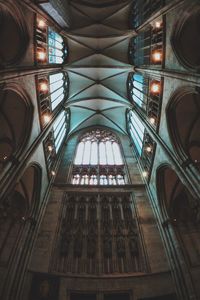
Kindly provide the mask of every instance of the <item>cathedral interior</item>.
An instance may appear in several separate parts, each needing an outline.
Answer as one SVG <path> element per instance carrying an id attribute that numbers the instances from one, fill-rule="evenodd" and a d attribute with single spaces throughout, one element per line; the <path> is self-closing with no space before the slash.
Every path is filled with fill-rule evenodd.
<path id="1" fill-rule="evenodd" d="M 0 0 L 0 300 L 200 300 L 200 0 Z"/>

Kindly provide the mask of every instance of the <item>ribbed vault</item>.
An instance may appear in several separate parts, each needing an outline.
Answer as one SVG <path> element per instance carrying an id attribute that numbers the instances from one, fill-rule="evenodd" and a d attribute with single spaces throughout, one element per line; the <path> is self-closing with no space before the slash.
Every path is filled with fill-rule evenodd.
<path id="1" fill-rule="evenodd" d="M 71 26 L 67 33 L 69 50 L 69 59 L 66 68 L 68 72 L 70 81 L 70 89 L 69 93 L 68 106 L 71 110 L 71 119 L 70 134 L 85 127 L 96 125 L 103 125 L 111 128 L 126 134 L 125 110 L 130 106 L 127 96 L 127 90 L 126 85 L 128 73 L 133 69 L 128 60 L 128 51 L 129 41 L 133 33 L 129 28 L 128 23 L 131 5 L 131 1 L 105 1 L 102 0 L 95 4 L 91 1 L 71 1 L 70 6 Z"/>

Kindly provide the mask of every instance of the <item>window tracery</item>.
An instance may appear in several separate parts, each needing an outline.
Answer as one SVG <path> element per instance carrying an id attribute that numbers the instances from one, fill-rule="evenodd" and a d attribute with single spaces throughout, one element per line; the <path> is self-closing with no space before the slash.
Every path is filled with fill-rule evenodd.
<path id="1" fill-rule="evenodd" d="M 115 135 L 109 131 L 97 129 L 86 133 L 80 140 L 77 149 L 74 161 L 73 169 L 72 174 L 72 184 L 91 185 L 121 185 L 125 184 L 125 174 L 124 165 L 120 149 L 119 143 Z"/>
<path id="2" fill-rule="evenodd" d="M 47 64 L 45 63 L 54 64 L 62 64 L 66 61 L 68 53 L 67 46 L 65 39 L 52 28 L 48 25 L 46 20 L 39 16 L 37 16 L 36 21 L 36 30 L 35 34 L 36 46 L 36 62 L 39 64 Z"/>
<path id="3" fill-rule="evenodd" d="M 132 141 L 135 147 L 136 152 L 138 156 L 139 161 L 143 170 L 143 176 L 147 178 L 150 178 L 151 171 L 155 154 L 156 144 L 145 128 L 145 127 L 139 118 L 136 112 L 132 110 L 131 109 L 128 113 L 127 120 L 127 128 Z"/>
<path id="4" fill-rule="evenodd" d="M 163 20 L 164 19 L 161 18 L 157 19 L 150 25 L 144 30 L 138 33 L 138 35 L 134 37 L 130 40 L 129 49 L 129 57 L 130 63 L 136 66 L 148 66 L 150 65 L 161 67 L 164 61 L 164 25 Z"/>
<path id="5" fill-rule="evenodd" d="M 57 158 L 57 155 L 63 142 L 64 138 L 69 130 L 70 116 L 69 110 L 64 110 L 66 111 L 62 111 L 55 121 L 55 122 L 51 131 L 50 131 L 43 144 L 44 148 L 45 155 L 47 168 L 48 169 L 49 177 L 53 176 L 54 174 L 54 169 Z"/>
<path id="6" fill-rule="evenodd" d="M 130 23 L 131 28 L 136 28 L 138 27 L 156 12 L 160 9 L 165 5 L 165 0 L 143 0 L 137 1 L 139 0 L 134 0 L 133 3 L 131 12 Z"/>
<path id="7" fill-rule="evenodd" d="M 61 223 L 57 238 L 59 242 L 60 247 L 55 249 L 52 259 L 53 271 L 64 273 L 104 274 L 116 273 L 139 272 L 144 268 L 142 260 L 141 250 L 138 232 L 132 199 L 129 193 L 122 193 L 114 195 L 109 193 L 101 194 L 93 194 L 83 193 L 82 195 L 74 193 L 66 193 L 63 200 L 61 212 Z M 124 204 L 129 213 L 127 221 L 123 215 Z"/>
<path id="8" fill-rule="evenodd" d="M 44 76 L 38 76 L 37 80 L 38 100 L 40 109 L 41 121 L 43 127 L 48 123 L 49 119 L 48 117 L 50 117 L 55 110 L 60 104 L 64 104 L 64 102 L 66 102 L 68 95 L 69 85 L 69 81 L 68 76 L 66 72 L 60 72 Z"/>

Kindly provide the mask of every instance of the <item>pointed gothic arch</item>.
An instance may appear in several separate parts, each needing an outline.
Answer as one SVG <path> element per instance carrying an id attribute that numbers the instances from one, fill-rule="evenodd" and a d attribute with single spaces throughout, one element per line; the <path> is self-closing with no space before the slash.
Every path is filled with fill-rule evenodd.
<path id="1" fill-rule="evenodd" d="M 14 83 L 10 84 L 0 87 L 0 121 L 1 125 L 0 132 L 0 164 L 1 170 L 9 161 L 13 162 L 19 157 L 27 143 L 29 138 L 32 125 L 33 113 L 33 107 L 31 102 L 28 96 L 24 90 Z"/>
<path id="2" fill-rule="evenodd" d="M 200 171 L 200 139 L 199 135 L 200 123 L 200 92 L 198 87 L 195 88 L 191 87 L 186 87 L 178 90 L 173 94 L 166 109 L 167 121 L 169 132 L 171 137 L 172 143 L 177 153 L 182 160 L 191 163 Z"/>
<path id="3" fill-rule="evenodd" d="M 1 229 L 0 242 L 0 261 L 3 263 L 7 263 L 15 251 L 15 245 L 22 237 L 25 224 L 31 224 L 35 223 L 35 217 L 37 213 L 39 207 L 39 203 L 41 184 L 41 167 L 37 164 L 31 163 L 26 169 L 13 188 L 6 197 L 6 198 L 2 200 L 0 208 L 0 225 Z"/>
<path id="4" fill-rule="evenodd" d="M 122 155 L 121 148 L 119 141 L 115 134 L 111 131 L 106 129 L 97 128 L 93 128 L 84 133 L 79 139 L 77 147 L 73 164 L 72 179 L 72 184 L 91 185 L 124 185 L 126 181 L 125 176 L 125 167 Z"/>
<path id="5" fill-rule="evenodd" d="M 190 192 L 184 184 L 183 184 L 175 170 L 174 171 L 170 165 L 166 164 L 161 166 L 157 170 L 156 178 L 157 188 L 157 192 L 162 221 L 164 227 L 167 231 L 167 224 L 171 224 L 176 234 L 178 240 L 186 258 L 187 258 L 189 264 L 194 266 L 199 264 L 198 254 L 197 254 L 200 249 L 199 247 L 200 213 L 200 208 L 197 201 L 195 200 Z"/>
<path id="6" fill-rule="evenodd" d="M 25 21 L 21 11 L 18 6 L 17 6 L 12 3 L 7 1 L 6 4 L 4 1 L 0 3 L 0 25 L 1 29 L 0 34 L 0 66 L 12 65 L 18 63 L 24 56 L 27 50 L 29 43 L 29 35 Z"/>
<path id="7" fill-rule="evenodd" d="M 200 66 L 200 8 L 200 4 L 192 4 L 188 9 L 181 13 L 181 17 L 174 25 L 174 30 L 171 37 L 171 43 L 176 56 L 179 61 L 184 67 L 192 69 L 198 70 Z"/>

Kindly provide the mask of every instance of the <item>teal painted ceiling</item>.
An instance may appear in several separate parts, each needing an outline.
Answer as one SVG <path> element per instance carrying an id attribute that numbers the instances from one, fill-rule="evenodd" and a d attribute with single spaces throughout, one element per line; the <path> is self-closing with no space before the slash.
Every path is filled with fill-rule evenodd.
<path id="1" fill-rule="evenodd" d="M 67 32 L 69 52 L 68 64 L 64 68 L 68 72 L 70 83 L 69 98 L 67 104 L 71 111 L 71 115 L 70 134 L 89 126 L 98 126 L 102 125 L 126 134 L 126 123 L 125 112 L 130 106 L 127 96 L 127 77 L 129 72 L 133 70 L 133 66 L 129 64 L 128 57 L 128 51 L 129 41 L 133 34 L 132 29 L 130 32 L 128 23 L 131 5 L 131 1 L 109 1 L 101 0 L 97 1 L 71 1 L 69 9 L 70 21 L 71 25 Z"/>

